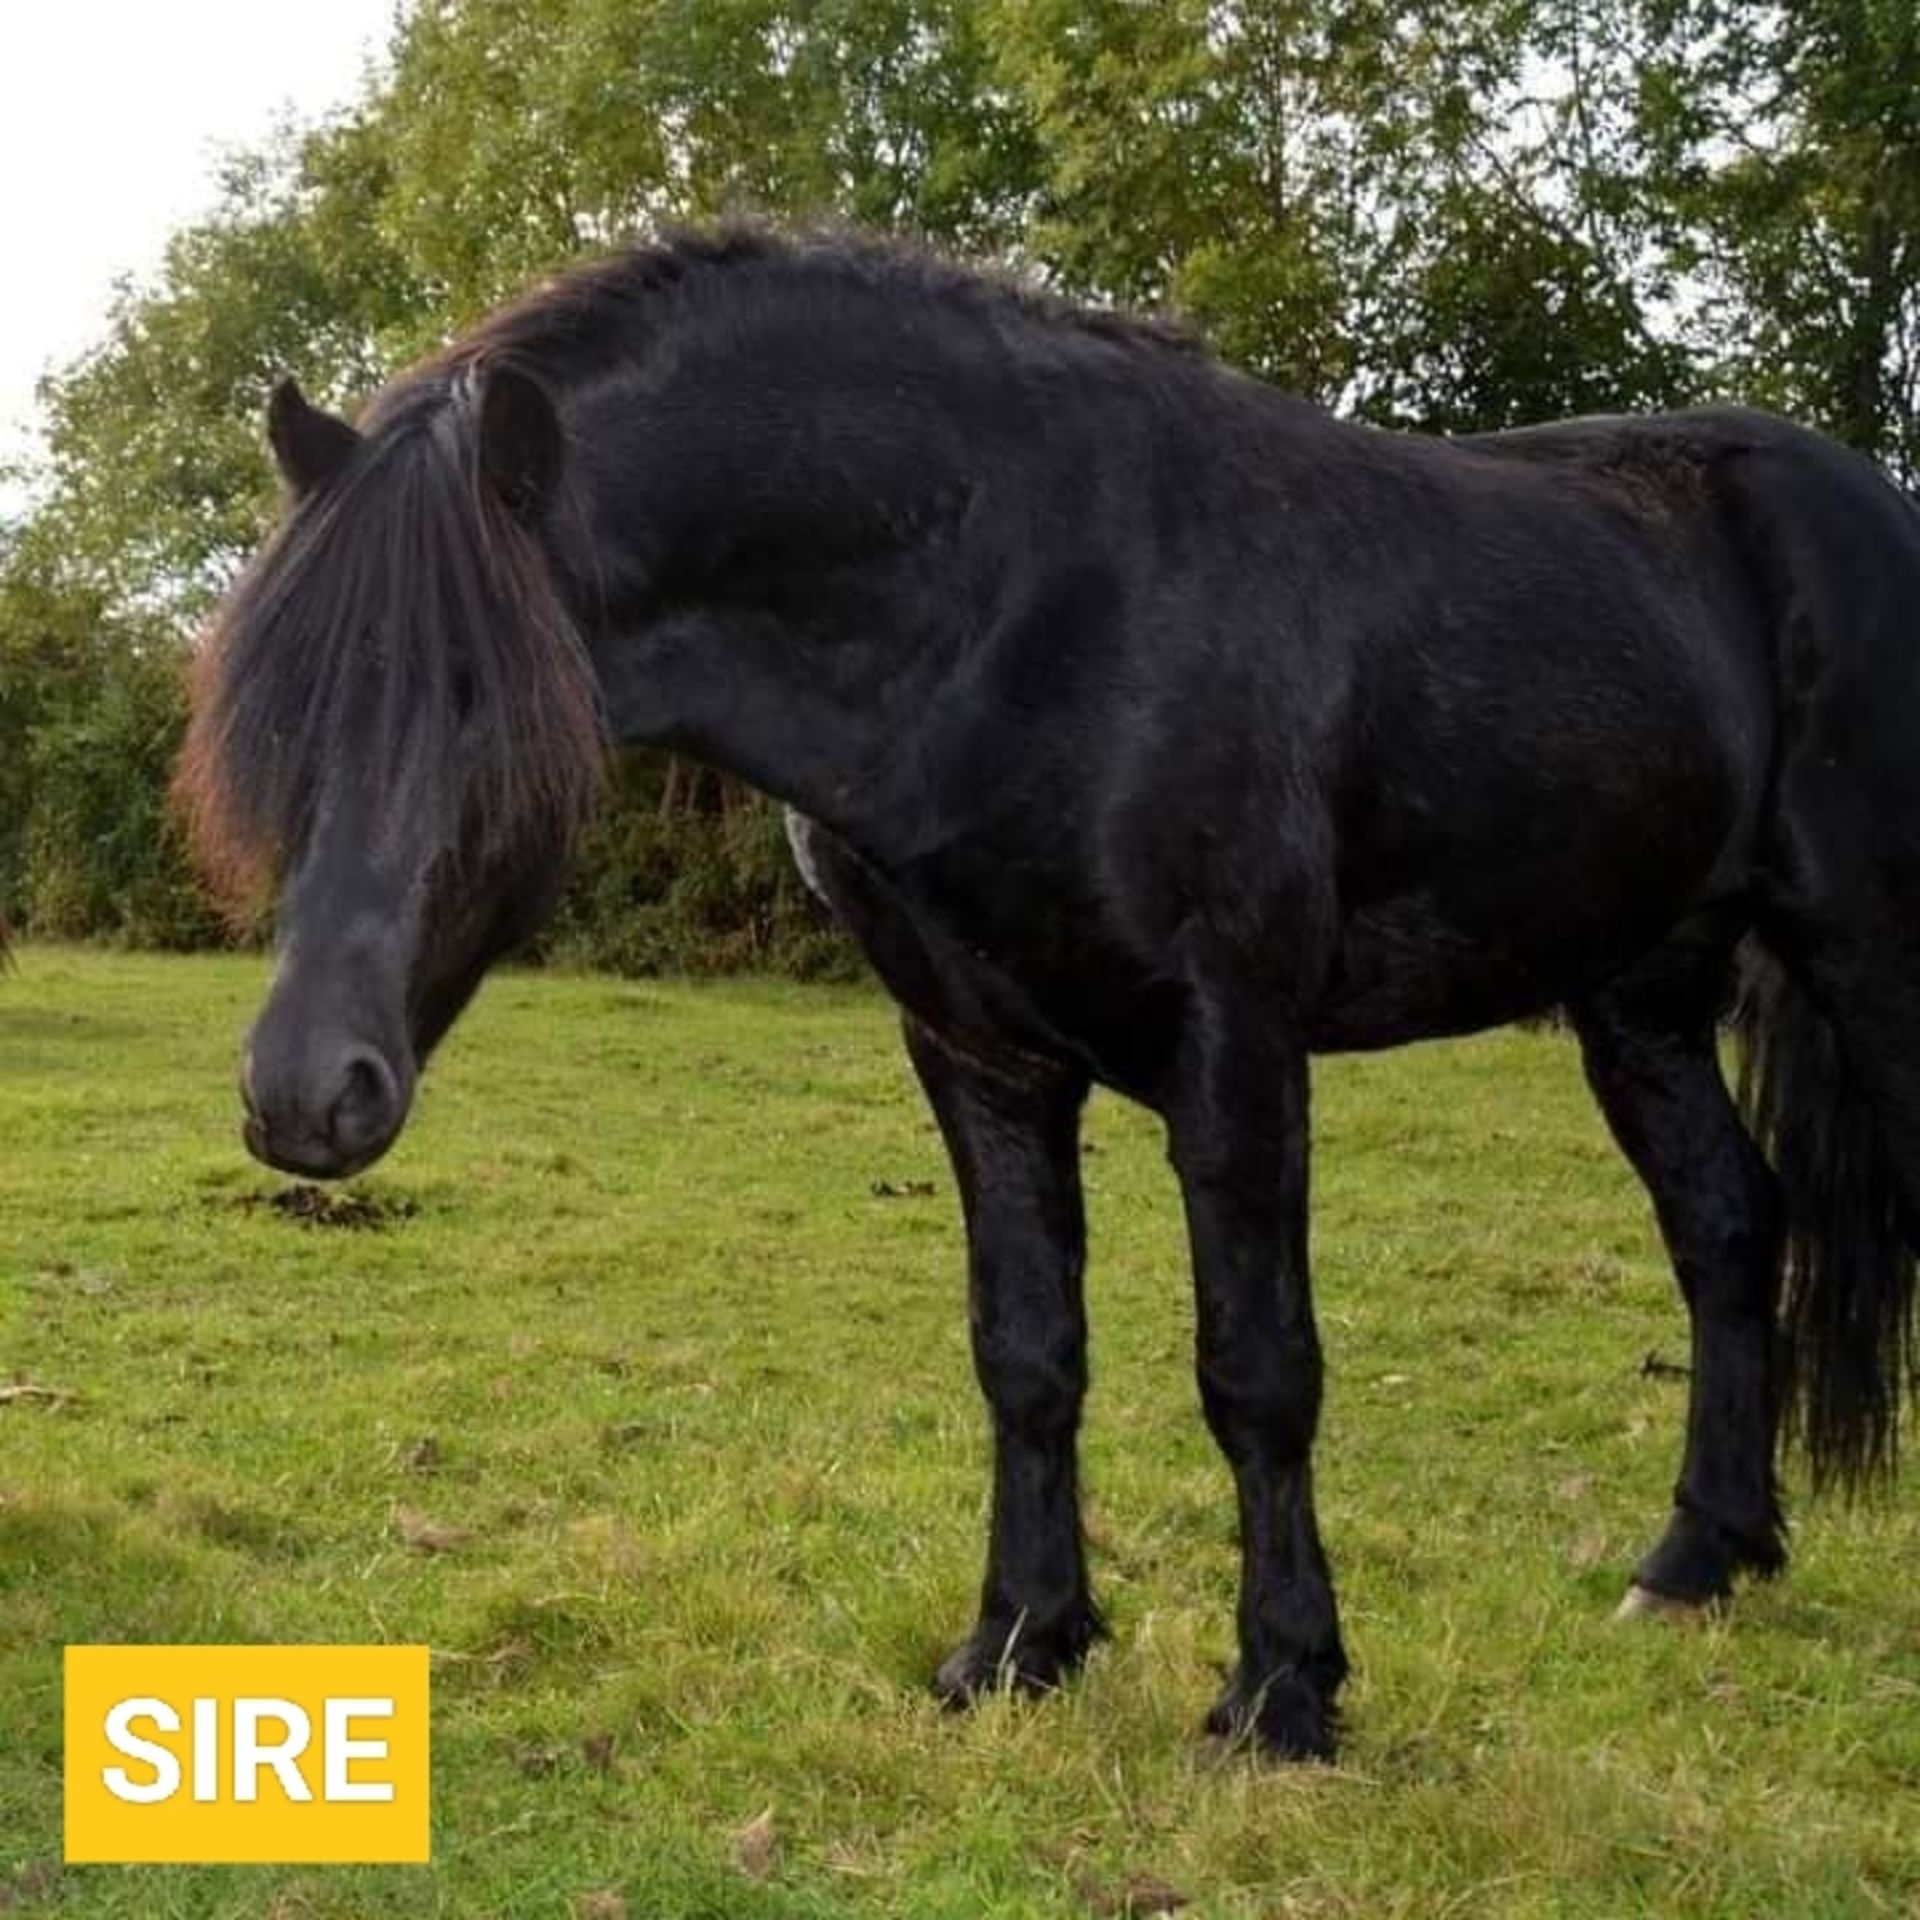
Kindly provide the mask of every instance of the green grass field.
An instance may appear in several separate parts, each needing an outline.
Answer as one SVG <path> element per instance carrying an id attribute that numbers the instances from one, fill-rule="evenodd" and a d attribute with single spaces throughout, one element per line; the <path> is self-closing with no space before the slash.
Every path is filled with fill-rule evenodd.
<path id="1" fill-rule="evenodd" d="M 1920 1912 L 1920 1501 L 1801 1511 L 1794 1571 L 1708 1627 L 1610 1624 L 1628 1569 L 1665 1512 L 1686 1386 L 1642 1362 L 1685 1359 L 1685 1329 L 1639 1193 L 1604 1137 L 1564 1037 L 1525 1034 L 1322 1065 L 1317 1077 L 1316 1260 L 1331 1383 L 1318 1480 L 1355 1669 L 1342 1765 L 1281 1771 L 1209 1752 L 1195 1734 L 1231 1651 L 1231 1494 L 1194 1402 L 1182 1224 L 1154 1125 L 1104 1097 L 1088 1116 L 1095 1383 L 1086 1446 L 1095 1571 L 1116 1635 L 1062 1697 L 945 1717 L 919 1688 L 971 1617 L 982 1543 L 985 1438 L 965 1346 L 961 1243 L 949 1174 L 879 997 L 860 991 L 503 976 L 452 1037 L 397 1153 L 357 1188 L 381 1224 L 349 1229 L 290 1216 L 236 1143 L 235 1045 L 265 981 L 257 961 L 130 958 L 28 947 L 0 988 L 0 1377 L 75 1396 L 0 1400 L 0 1913 L 119 1916 L 1130 1915 L 1184 1896 L 1198 1915 L 1870 1915 Z M 64 1642 L 426 1641 L 435 1649 L 436 1853 L 432 1869 L 62 1869 L 60 1651 Z"/>

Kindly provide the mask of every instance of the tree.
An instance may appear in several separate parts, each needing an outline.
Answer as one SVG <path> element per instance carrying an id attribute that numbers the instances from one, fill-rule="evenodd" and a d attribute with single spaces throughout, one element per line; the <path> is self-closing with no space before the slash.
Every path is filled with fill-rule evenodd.
<path id="1" fill-rule="evenodd" d="M 1911 484 L 1920 479 L 1920 16 L 1908 0 L 1788 0 L 1761 10 L 1730 0 L 1668 0 L 1668 52 L 1648 70 L 1644 105 L 1663 152 L 1681 256 L 1695 285 L 1700 325 L 1722 389 L 1796 415 L 1881 458 Z"/>
<path id="2" fill-rule="evenodd" d="M 418 310 L 417 288 L 397 262 L 347 211 L 381 176 L 361 127 L 347 126 L 232 163 L 217 213 L 170 241 L 155 290 L 121 289 L 102 344 L 44 386 L 49 487 L 39 520 L 57 532 L 69 572 L 108 607 L 125 612 L 171 611 L 179 622 L 192 620 L 257 544 L 275 496 L 259 428 L 270 386 L 284 373 L 296 372 L 312 391 L 340 399 L 375 387 L 390 366 L 385 342 Z"/>

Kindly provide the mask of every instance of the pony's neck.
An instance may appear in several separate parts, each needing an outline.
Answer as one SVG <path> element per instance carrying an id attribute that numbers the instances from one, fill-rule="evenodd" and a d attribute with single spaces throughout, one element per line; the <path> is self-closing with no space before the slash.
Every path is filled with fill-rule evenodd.
<path id="1" fill-rule="evenodd" d="M 620 744 L 650 744 L 684 751 L 847 833 L 884 814 L 902 784 L 911 784 L 929 712 L 948 676 L 949 647 L 927 643 L 899 622 L 869 623 L 847 635 L 839 659 L 823 672 L 808 638 L 788 624 L 731 609 L 690 606 L 637 626 L 602 630 L 588 643 L 611 732 Z"/>
<path id="2" fill-rule="evenodd" d="M 681 358 L 671 380 L 606 389 L 568 419 L 582 470 L 576 600 L 615 737 L 678 748 L 735 773 L 878 853 L 909 818 L 927 826 L 925 797 L 970 705 L 961 689 L 970 665 L 1006 625 L 1014 599 L 1042 597 L 1049 530 L 1084 484 L 1067 449 L 1038 444 L 1028 401 L 1010 362 L 966 315 L 918 329 L 884 316 L 859 340 L 757 341 Z"/>

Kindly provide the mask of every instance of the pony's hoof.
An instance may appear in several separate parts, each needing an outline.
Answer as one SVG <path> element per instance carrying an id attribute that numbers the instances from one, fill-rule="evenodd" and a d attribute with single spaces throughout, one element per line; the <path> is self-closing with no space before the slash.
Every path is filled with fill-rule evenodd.
<path id="1" fill-rule="evenodd" d="M 1054 1691 L 1082 1664 L 1090 1647 L 1105 1631 L 1092 1613 L 1048 1630 L 1030 1630 L 1023 1621 L 1010 1626 L 982 1623 L 966 1641 L 943 1661 L 932 1680 L 933 1695 L 950 1709 L 962 1710 L 998 1691 L 1038 1694 Z"/>
<path id="2" fill-rule="evenodd" d="M 1633 1583 L 1612 1617 L 1617 1623 L 1647 1618 L 1686 1622 L 1695 1622 L 1708 1618 L 1716 1609 L 1712 1600 L 1689 1601 L 1655 1591 L 1638 1583 Z"/>
<path id="3" fill-rule="evenodd" d="M 1333 1762 L 1336 1748 L 1335 1715 L 1330 1701 L 1299 1674 L 1283 1675 L 1252 1691 L 1237 1679 L 1208 1714 L 1203 1728 L 1207 1736 L 1275 1762 Z"/>

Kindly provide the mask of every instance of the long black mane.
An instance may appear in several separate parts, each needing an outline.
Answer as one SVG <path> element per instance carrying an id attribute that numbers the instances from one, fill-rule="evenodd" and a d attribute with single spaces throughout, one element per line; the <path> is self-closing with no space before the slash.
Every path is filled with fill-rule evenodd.
<path id="1" fill-rule="evenodd" d="M 202 651 L 180 785 L 209 874 L 241 900 L 272 882 L 304 839 L 334 779 L 359 780 L 376 812 L 392 809 L 481 854 L 511 843 L 558 851 L 592 805 L 603 748 L 589 661 L 562 608 L 536 543 L 474 473 L 471 409 L 462 383 L 420 383 L 397 395 L 332 483 L 298 506 L 228 598 Z"/>
<path id="2" fill-rule="evenodd" d="M 1174 321 L 1080 306 L 1003 272 L 962 267 L 904 242 L 826 228 L 795 238 L 749 222 L 735 222 L 711 231 L 673 230 L 657 243 L 635 246 L 567 270 L 491 315 L 416 372 L 412 379 L 444 378 L 465 367 L 507 359 L 558 381 L 583 377 L 644 349 L 667 319 L 715 296 L 737 303 L 804 292 L 820 325 L 859 320 L 862 303 L 877 293 L 892 302 L 926 301 L 948 315 L 969 313 L 1006 324 L 1031 326 L 1151 358 L 1168 354 L 1194 359 L 1209 358 L 1204 342 Z"/>

